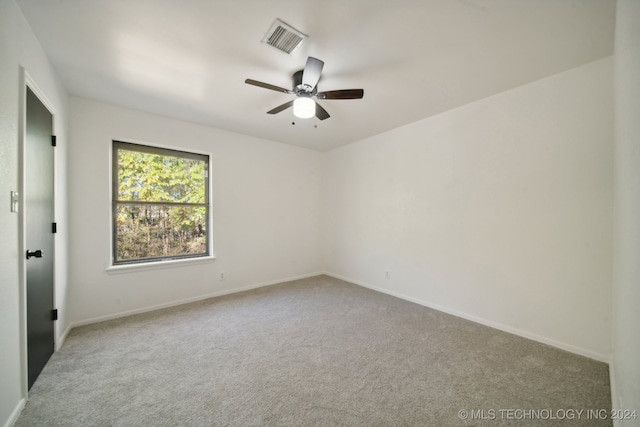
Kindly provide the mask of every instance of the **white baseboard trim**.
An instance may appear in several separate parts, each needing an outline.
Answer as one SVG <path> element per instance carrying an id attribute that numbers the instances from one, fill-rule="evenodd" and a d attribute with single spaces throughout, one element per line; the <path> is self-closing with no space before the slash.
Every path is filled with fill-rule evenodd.
<path id="1" fill-rule="evenodd" d="M 619 395 L 618 394 L 615 360 L 612 356 L 609 366 L 609 374 L 610 380 L 611 394 L 612 410 L 623 410 L 622 403 Z M 622 423 L 620 419 L 613 419 L 613 427 L 622 427 Z"/>
<path id="2" fill-rule="evenodd" d="M 186 304 L 220 296 L 237 293 L 250 290 L 273 285 L 307 278 L 322 275 L 322 272 L 316 272 L 302 275 L 248 285 L 243 287 L 224 290 L 194 297 L 141 308 L 112 314 L 78 321 L 71 323 L 67 331 L 65 331 L 65 338 L 71 329 L 77 327 L 133 315 L 171 307 Z"/>
<path id="3" fill-rule="evenodd" d="M 60 349 L 64 343 L 72 328 L 72 326 L 70 323 L 60 337 L 57 338 L 55 345 L 55 351 L 61 350 Z"/>
<path id="4" fill-rule="evenodd" d="M 506 332 L 539 342 L 545 344 L 579 355 L 609 364 L 610 360 L 609 355 L 602 354 L 566 343 L 562 342 L 503 324 L 469 314 L 435 304 L 400 293 L 381 288 L 356 280 L 333 273 L 324 271 L 324 274 L 342 280 L 367 288 L 437 310 L 449 314 Z"/>
<path id="5" fill-rule="evenodd" d="M 487 326 L 542 343 L 605 363 L 610 363 L 610 356 L 579 347 L 496 322 L 435 304 L 397 292 L 374 286 L 354 279 L 330 272 L 324 271 L 253 284 L 233 289 L 229 289 L 185 299 L 112 314 L 73 322 L 69 326 L 61 338 L 59 348 L 62 344 L 71 330 L 76 327 L 147 312 L 194 302 L 216 297 L 250 290 L 281 283 L 317 276 L 323 274 L 402 299 Z"/>
<path id="6" fill-rule="evenodd" d="M 26 399 L 22 397 L 6 421 L 4 425 L 4 427 L 12 427 L 15 423 L 20 415 L 26 404 Z"/>

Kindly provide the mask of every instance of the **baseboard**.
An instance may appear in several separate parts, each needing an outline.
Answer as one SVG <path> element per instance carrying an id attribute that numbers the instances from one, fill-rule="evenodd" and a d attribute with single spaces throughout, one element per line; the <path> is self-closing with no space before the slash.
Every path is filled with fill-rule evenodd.
<path id="1" fill-rule="evenodd" d="M 7 420 L 6 421 L 4 425 L 4 427 L 12 427 L 15 423 L 20 415 L 25 406 L 26 402 L 26 398 L 22 398 L 18 403 Z"/>
<path id="2" fill-rule="evenodd" d="M 72 328 L 71 324 L 67 326 L 67 327 L 61 336 L 57 338 L 55 345 L 55 351 L 57 351 L 61 348 L 70 332 Z"/>
<path id="3" fill-rule="evenodd" d="M 575 354 L 609 364 L 610 360 L 609 355 L 602 354 L 566 343 L 558 341 L 503 324 L 469 314 L 435 304 L 400 293 L 381 288 L 356 280 L 329 272 L 324 272 L 326 275 L 358 285 L 373 290 L 415 303 L 421 305 L 468 320 L 506 332 L 549 345 Z"/>
<path id="4" fill-rule="evenodd" d="M 190 303 L 221 296 L 259 288 L 272 285 L 316 276 L 324 274 L 342 280 L 376 291 L 396 297 L 477 323 L 542 343 L 576 354 L 609 364 L 610 356 L 602 354 L 566 343 L 558 341 L 503 324 L 435 304 L 400 293 L 377 287 L 361 281 L 330 272 L 324 271 L 253 284 L 237 288 L 225 290 L 199 296 L 117 313 L 83 320 L 71 323 L 63 335 L 63 342 L 71 329 L 81 326 L 152 311 Z"/>
<path id="5" fill-rule="evenodd" d="M 65 335 L 73 328 L 128 316 L 157 310 L 181 305 L 221 296 L 250 290 L 291 281 L 303 279 L 324 274 L 321 272 L 316 272 L 302 275 L 248 285 L 243 287 L 224 290 L 199 296 L 170 302 L 146 307 L 88 319 L 74 322 L 71 323 Z"/>
<path id="6" fill-rule="evenodd" d="M 611 394 L 612 410 L 620 410 L 624 409 L 617 389 L 617 385 L 616 368 L 615 360 L 612 356 L 609 366 L 609 374 L 610 380 Z M 622 422 L 618 419 L 613 419 L 613 427 L 622 427 Z"/>

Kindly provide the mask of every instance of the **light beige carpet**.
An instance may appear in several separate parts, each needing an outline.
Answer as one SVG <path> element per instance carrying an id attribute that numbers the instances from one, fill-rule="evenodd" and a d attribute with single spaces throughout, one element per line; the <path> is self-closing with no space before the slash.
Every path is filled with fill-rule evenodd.
<path id="1" fill-rule="evenodd" d="M 610 409 L 608 365 L 325 276 L 320 276 L 73 329 L 61 350 L 55 353 L 32 389 L 28 403 L 15 426 L 339 426 L 465 426 L 534 426 L 611 425 L 610 420 L 600 420 L 580 411 Z"/>

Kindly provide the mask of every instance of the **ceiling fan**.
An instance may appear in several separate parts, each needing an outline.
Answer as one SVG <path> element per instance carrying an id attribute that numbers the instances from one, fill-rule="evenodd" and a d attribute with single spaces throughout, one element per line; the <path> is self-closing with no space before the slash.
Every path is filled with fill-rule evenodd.
<path id="1" fill-rule="evenodd" d="M 363 89 L 353 89 L 337 90 L 318 92 L 318 83 L 325 62 L 313 57 L 308 57 L 306 64 L 303 70 L 298 71 L 292 75 L 293 83 L 292 90 L 250 79 L 246 79 L 244 83 L 288 94 L 293 94 L 297 98 L 272 109 L 266 113 L 271 114 L 276 114 L 293 106 L 294 111 L 294 115 L 300 118 L 309 118 L 315 116 L 320 120 L 324 120 L 330 117 L 329 113 L 311 98 L 332 100 L 341 99 L 359 99 L 363 98 L 364 93 Z"/>

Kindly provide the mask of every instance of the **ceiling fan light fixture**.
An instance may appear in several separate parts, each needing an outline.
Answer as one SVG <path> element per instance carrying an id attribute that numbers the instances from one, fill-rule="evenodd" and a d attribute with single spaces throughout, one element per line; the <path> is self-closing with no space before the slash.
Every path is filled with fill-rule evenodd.
<path id="1" fill-rule="evenodd" d="M 244 83 L 283 93 L 295 95 L 296 98 L 268 111 L 267 114 L 276 114 L 292 107 L 296 117 L 304 119 L 314 117 L 321 121 L 330 118 L 329 113 L 319 104 L 315 102 L 312 98 L 332 100 L 338 100 L 361 99 L 364 94 L 364 89 L 347 89 L 318 92 L 318 88 L 317 84 L 320 80 L 324 62 L 314 57 L 308 57 L 304 69 L 293 74 L 293 90 L 288 89 L 251 79 L 246 79 Z"/>
<path id="2" fill-rule="evenodd" d="M 315 102 L 311 98 L 305 97 L 299 97 L 294 100 L 293 107 L 293 112 L 295 116 L 302 119 L 306 119 L 315 116 L 316 112 L 316 106 Z"/>

